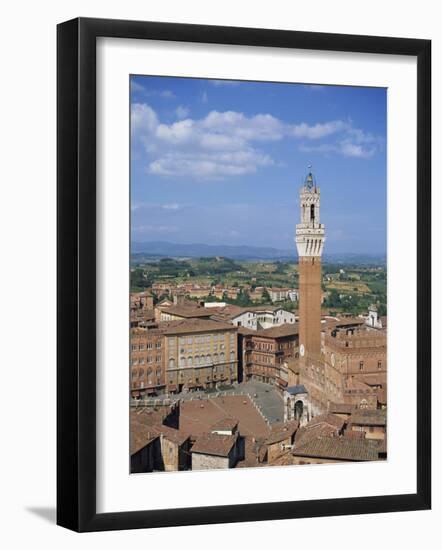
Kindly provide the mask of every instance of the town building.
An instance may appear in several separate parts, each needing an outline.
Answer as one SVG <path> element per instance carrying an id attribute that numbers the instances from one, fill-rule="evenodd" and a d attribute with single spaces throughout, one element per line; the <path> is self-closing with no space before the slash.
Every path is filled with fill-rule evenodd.
<path id="1" fill-rule="evenodd" d="M 130 342 L 131 350 L 130 355 L 131 397 L 139 397 L 164 391 L 166 386 L 164 355 L 163 336 L 163 328 L 154 323 L 147 327 L 136 327 L 131 329 L 130 334 Z"/>
<path id="2" fill-rule="evenodd" d="M 277 302 L 284 301 L 290 299 L 290 294 L 292 291 L 292 289 L 286 288 L 281 288 L 271 287 L 266 289 L 269 295 L 272 302 Z"/>
<path id="3" fill-rule="evenodd" d="M 179 321 L 181 320 L 198 318 L 203 319 L 209 319 L 213 313 L 209 308 L 200 307 L 198 304 L 191 303 L 191 304 L 186 303 L 182 305 L 177 305 L 157 306 L 155 309 L 155 319 L 161 322 L 166 321 Z"/>
<path id="4" fill-rule="evenodd" d="M 231 384 L 237 381 L 238 376 L 237 371 L 237 328 L 229 323 L 224 323 L 202 318 L 190 318 L 183 320 L 169 323 L 163 331 L 164 337 L 164 354 L 166 377 L 166 387 L 168 392 L 177 392 L 200 389 L 213 388 L 220 384 Z"/>
<path id="5" fill-rule="evenodd" d="M 244 327 L 253 330 L 267 329 L 285 324 L 293 324 L 297 321 L 295 314 L 282 308 L 274 306 L 261 306 L 241 307 L 234 305 L 229 305 L 218 309 L 214 314 L 213 319 L 220 319 L 230 322 L 238 327 Z"/>
<path id="6" fill-rule="evenodd" d="M 265 442 L 267 449 L 267 459 L 268 463 L 272 463 L 275 460 L 288 449 L 292 449 L 293 444 L 294 442 L 295 434 L 299 427 L 299 422 L 295 420 L 290 422 L 276 424 L 271 427 L 271 431 Z"/>
<path id="7" fill-rule="evenodd" d="M 364 438 L 368 439 L 385 440 L 386 436 L 386 414 L 385 410 L 356 409 L 358 410 L 353 411 L 348 420 L 348 430 L 355 432 L 364 432 Z"/>
<path id="8" fill-rule="evenodd" d="M 249 380 L 253 379 L 283 388 L 287 386 L 287 371 L 284 367 L 284 362 L 289 359 L 297 357 L 299 348 L 299 328 L 297 323 L 292 324 L 290 323 L 266 329 L 254 331 L 243 335 L 243 375 L 245 380 Z"/>
<path id="9" fill-rule="evenodd" d="M 361 439 L 354 439 L 342 437 L 330 437 L 324 436 L 309 441 L 295 448 L 292 452 L 294 459 L 293 464 L 305 464 L 345 462 L 357 462 L 374 461 L 383 458 L 383 449 L 373 441 Z"/>
<path id="10" fill-rule="evenodd" d="M 207 433 L 198 437 L 191 449 L 191 456 L 192 470 L 221 469 L 226 469 L 235 467 L 240 457 L 239 444 L 239 439 L 238 435 L 220 435 L 216 433 Z"/>

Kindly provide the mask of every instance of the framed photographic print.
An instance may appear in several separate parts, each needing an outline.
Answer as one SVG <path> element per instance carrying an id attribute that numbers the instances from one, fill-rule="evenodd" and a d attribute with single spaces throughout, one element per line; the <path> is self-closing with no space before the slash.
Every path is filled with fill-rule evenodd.
<path id="1" fill-rule="evenodd" d="M 430 419 L 430 287 L 431 137 L 430 42 L 425 40 L 78 18 L 58 25 L 58 524 L 77 531 L 92 531 L 430 509 L 431 430 Z"/>

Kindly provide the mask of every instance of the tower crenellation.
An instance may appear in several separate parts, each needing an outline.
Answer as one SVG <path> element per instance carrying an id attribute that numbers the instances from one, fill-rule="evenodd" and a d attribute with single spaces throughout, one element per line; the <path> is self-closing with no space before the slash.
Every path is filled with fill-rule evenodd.
<path id="1" fill-rule="evenodd" d="M 320 190 L 311 171 L 307 175 L 303 186 L 300 191 L 300 222 L 296 227 L 296 237 L 295 239 L 299 257 L 321 257 L 325 238 L 324 224 L 320 224 Z"/>

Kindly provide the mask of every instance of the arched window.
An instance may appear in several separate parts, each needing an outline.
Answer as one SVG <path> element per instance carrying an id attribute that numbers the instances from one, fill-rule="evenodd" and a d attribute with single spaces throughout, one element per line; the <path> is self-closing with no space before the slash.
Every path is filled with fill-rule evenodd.
<path id="1" fill-rule="evenodd" d="M 234 351 L 231 351 L 230 354 L 230 360 L 231 362 L 235 361 L 235 355 Z"/>
<path id="2" fill-rule="evenodd" d="M 169 361 L 169 368 L 171 369 L 175 368 L 175 360 L 174 358 L 170 358 Z"/>
<path id="3" fill-rule="evenodd" d="M 221 352 L 220 355 L 220 361 L 222 364 L 225 360 L 225 356 L 224 352 Z"/>
<path id="4" fill-rule="evenodd" d="M 200 358 L 197 354 L 197 356 L 195 356 L 194 361 L 195 366 L 198 366 L 200 363 Z"/>
<path id="5" fill-rule="evenodd" d="M 193 358 L 192 357 L 188 357 L 188 366 L 192 366 L 193 362 Z"/>
<path id="6" fill-rule="evenodd" d="M 311 204 L 310 209 L 310 220 L 313 222 L 315 219 L 315 208 L 314 204 Z"/>
<path id="7" fill-rule="evenodd" d="M 180 360 L 180 366 L 185 367 L 186 365 L 186 359 L 185 357 L 181 357 Z"/>
<path id="8" fill-rule="evenodd" d="M 219 362 L 218 359 L 218 355 L 216 352 L 213 356 L 213 360 L 214 364 L 218 363 Z"/>
<path id="9" fill-rule="evenodd" d="M 303 402 L 299 400 L 295 402 L 295 405 L 294 412 L 296 420 L 300 420 L 303 414 Z"/>

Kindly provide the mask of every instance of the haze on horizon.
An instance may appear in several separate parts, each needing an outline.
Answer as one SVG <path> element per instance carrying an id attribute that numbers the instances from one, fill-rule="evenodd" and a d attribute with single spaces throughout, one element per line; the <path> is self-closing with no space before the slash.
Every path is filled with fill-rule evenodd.
<path id="1" fill-rule="evenodd" d="M 131 238 L 133 243 L 166 241 L 170 243 L 270 247 L 285 251 L 294 249 L 295 226 L 299 219 L 298 191 L 310 163 L 321 192 L 321 221 L 326 227 L 325 253 L 386 254 L 386 89 L 312 85 L 226 81 L 165 77 L 132 76 L 131 82 Z"/>

